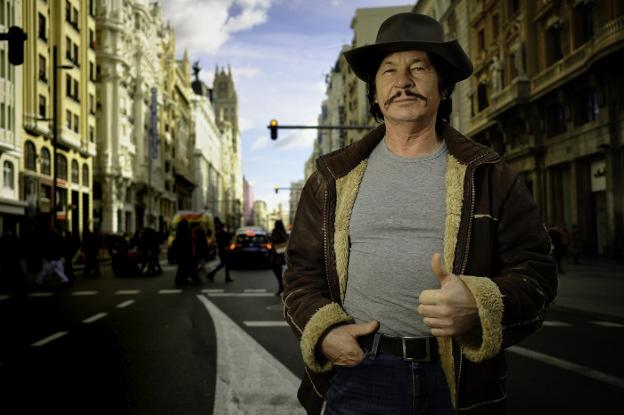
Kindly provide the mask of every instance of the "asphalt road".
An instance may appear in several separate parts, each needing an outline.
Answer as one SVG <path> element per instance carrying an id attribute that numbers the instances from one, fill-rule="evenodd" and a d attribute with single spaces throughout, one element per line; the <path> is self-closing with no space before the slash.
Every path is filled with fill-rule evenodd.
<path id="1" fill-rule="evenodd" d="M 236 270 L 231 273 L 235 282 L 226 284 L 220 271 L 214 284 L 207 282 L 176 291 L 173 285 L 174 266 L 165 266 L 165 274 L 157 277 L 114 279 L 104 266 L 102 278 L 93 280 L 77 280 L 73 287 L 57 293 L 33 295 L 20 298 L 0 296 L 0 412 L 4 414 L 58 413 L 119 414 L 201 414 L 224 413 L 288 414 L 301 413 L 295 401 L 296 384 L 303 368 L 296 340 L 283 321 L 279 298 L 272 294 L 278 286 L 269 270 Z M 509 367 L 508 384 L 510 414 L 557 414 L 618 413 L 624 405 L 624 362 L 619 353 L 624 347 L 624 325 L 616 319 L 597 319 L 586 315 L 553 310 L 548 312 L 546 325 L 542 330 L 508 352 Z"/>

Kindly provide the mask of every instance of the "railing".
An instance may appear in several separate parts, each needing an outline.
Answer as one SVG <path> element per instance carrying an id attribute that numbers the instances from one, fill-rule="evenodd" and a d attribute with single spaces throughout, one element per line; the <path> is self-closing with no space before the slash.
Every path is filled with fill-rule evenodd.
<path id="1" fill-rule="evenodd" d="M 595 37 L 574 51 L 569 55 L 555 63 L 538 74 L 531 79 L 531 90 L 533 94 L 537 93 L 546 88 L 563 77 L 575 71 L 584 64 L 599 51 L 620 40 L 624 35 L 624 15 L 608 23 L 598 30 Z"/>

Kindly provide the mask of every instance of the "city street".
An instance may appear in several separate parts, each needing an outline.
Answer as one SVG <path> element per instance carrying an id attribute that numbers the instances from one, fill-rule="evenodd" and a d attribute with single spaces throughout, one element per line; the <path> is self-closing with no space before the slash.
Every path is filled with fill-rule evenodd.
<path id="1" fill-rule="evenodd" d="M 21 299 L 4 295 L 0 297 L 0 387 L 2 391 L 2 413 L 32 413 L 36 411 L 99 414 L 238 414 L 303 414 L 296 401 L 296 387 L 303 368 L 295 338 L 283 321 L 274 278 L 269 270 L 232 270 L 234 282 L 226 284 L 222 273 L 217 274 L 215 283 L 206 282 L 180 290 L 173 289 L 175 266 L 165 265 L 164 276 L 115 280 L 111 275 L 110 266 L 104 264 L 102 278 L 93 280 L 78 279 L 73 287 L 57 293 L 33 293 Z M 624 404 L 624 361 L 618 356 L 624 345 L 624 322 L 620 317 L 602 318 L 557 307 L 547 313 L 545 328 L 509 351 L 508 390 L 511 414 L 596 413 L 616 413 Z"/>

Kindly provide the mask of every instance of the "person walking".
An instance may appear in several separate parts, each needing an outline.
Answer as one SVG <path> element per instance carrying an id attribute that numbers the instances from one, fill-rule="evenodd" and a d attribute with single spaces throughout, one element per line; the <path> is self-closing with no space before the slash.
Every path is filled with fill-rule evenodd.
<path id="1" fill-rule="evenodd" d="M 526 338 L 541 326 L 545 310 L 555 299 L 557 284 L 556 267 L 550 255 L 550 242 L 537 206 L 522 179 L 502 162 L 497 152 L 466 137 L 449 125 L 453 86 L 472 75 L 472 63 L 456 40 L 447 40 L 439 22 L 428 16 L 410 12 L 393 15 L 381 24 L 375 43 L 345 51 L 344 56 L 354 73 L 367 84 L 370 114 L 384 123 L 349 146 L 320 157 L 302 191 L 287 249 L 283 299 L 286 319 L 298 339 L 306 370 L 297 396 L 309 414 L 385 414 L 410 413 L 445 414 L 504 414 L 506 407 L 506 363 L 503 349 Z"/>
<path id="2" fill-rule="evenodd" d="M 280 295 L 284 292 L 283 281 L 283 268 L 285 264 L 285 252 L 289 236 L 285 228 L 282 220 L 276 220 L 270 238 L 273 245 L 272 270 L 278 282 L 278 290 L 275 295 Z"/>
<path id="3" fill-rule="evenodd" d="M 214 278 L 216 274 L 221 268 L 225 268 L 225 282 L 234 282 L 230 275 L 229 258 L 228 246 L 232 238 L 232 234 L 226 230 L 224 225 L 217 216 L 214 221 L 215 223 L 215 235 L 217 247 L 217 251 L 219 259 L 219 263 L 216 268 L 209 272 L 206 277 L 208 281 L 214 282 Z"/>
<path id="4" fill-rule="evenodd" d="M 199 282 L 199 274 L 201 270 L 203 270 L 206 263 L 208 259 L 209 249 L 206 233 L 203 224 L 199 224 L 192 229 L 193 242 L 193 268 L 195 279 Z"/>
<path id="5" fill-rule="evenodd" d="M 187 220 L 181 220 L 178 224 L 176 230 L 176 236 L 173 242 L 172 248 L 178 265 L 175 277 L 175 284 L 178 288 L 189 284 L 189 279 L 192 275 L 193 257 L 193 247 L 192 236 L 189 228 L 189 224 Z"/>

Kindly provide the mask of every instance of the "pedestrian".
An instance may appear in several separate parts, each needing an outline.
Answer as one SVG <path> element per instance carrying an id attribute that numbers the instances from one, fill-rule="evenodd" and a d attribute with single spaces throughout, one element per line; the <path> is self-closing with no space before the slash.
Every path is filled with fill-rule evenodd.
<path id="1" fill-rule="evenodd" d="M 98 232 L 90 232 L 89 229 L 85 229 L 83 233 L 82 250 L 84 261 L 84 266 L 82 276 L 84 278 L 96 278 L 100 277 L 99 254 L 100 245 L 99 234 Z"/>
<path id="2" fill-rule="evenodd" d="M 548 234 L 550 238 L 552 246 L 552 254 L 556 262 L 558 274 L 562 274 L 566 272 L 562 269 L 562 260 L 564 256 L 565 249 L 564 247 L 563 236 L 561 230 L 557 225 L 553 224 L 548 227 Z"/>
<path id="3" fill-rule="evenodd" d="M 225 282 L 232 282 L 233 280 L 230 275 L 230 268 L 228 247 L 232 238 L 232 233 L 228 232 L 223 224 L 217 216 L 214 220 L 215 226 L 215 235 L 217 246 L 217 251 L 219 259 L 219 263 L 216 268 L 209 272 L 206 277 L 208 281 L 214 282 L 214 278 L 216 274 L 221 268 L 225 268 Z"/>
<path id="4" fill-rule="evenodd" d="M 274 274 L 278 282 L 278 290 L 275 295 L 280 295 L 284 292 L 283 281 L 283 268 L 285 264 L 285 258 L 284 256 L 289 236 L 285 228 L 282 220 L 276 220 L 270 238 L 273 245 L 272 268 Z"/>
<path id="5" fill-rule="evenodd" d="M 189 228 L 189 224 L 187 220 L 181 220 L 178 224 L 176 230 L 176 235 L 172 245 L 173 253 L 176 259 L 178 265 L 175 277 L 175 285 L 179 287 L 187 285 L 192 274 L 193 257 L 192 255 L 193 245 L 191 233 Z"/>
<path id="6" fill-rule="evenodd" d="M 141 270 L 142 275 L 151 276 L 156 276 L 162 274 L 162 268 L 160 264 L 160 235 L 156 230 L 150 227 L 148 227 L 143 230 L 140 240 L 139 245 L 140 254 L 143 260 L 143 264 Z"/>
<path id="7" fill-rule="evenodd" d="M 411 12 L 394 15 L 381 24 L 375 43 L 344 52 L 353 73 L 367 83 L 370 113 L 384 123 L 350 146 L 320 157 L 304 187 L 287 248 L 283 298 L 286 318 L 299 340 L 306 369 L 298 397 L 309 413 L 335 414 L 436 413 L 503 414 L 506 405 L 504 348 L 520 341 L 541 326 L 545 307 L 553 301 L 557 284 L 556 267 L 549 255 L 550 243 L 537 207 L 524 183 L 491 148 L 476 143 L 448 125 L 454 84 L 471 76 L 472 64 L 456 40 L 446 41 L 441 25 L 431 17 Z"/>
<path id="8" fill-rule="evenodd" d="M 207 263 L 209 251 L 208 241 L 207 239 L 206 232 L 204 229 L 204 225 L 200 223 L 194 227 L 192 231 L 193 241 L 193 265 L 194 279 L 197 283 L 199 280 L 199 272 L 204 269 L 205 264 Z"/>
<path id="9" fill-rule="evenodd" d="M 44 263 L 42 268 L 36 278 L 36 283 L 41 286 L 48 286 L 58 288 L 69 286 L 72 283 L 65 273 L 65 261 L 64 254 L 66 253 L 65 242 L 61 233 L 55 229 L 49 229 L 44 239 L 43 250 Z"/>

